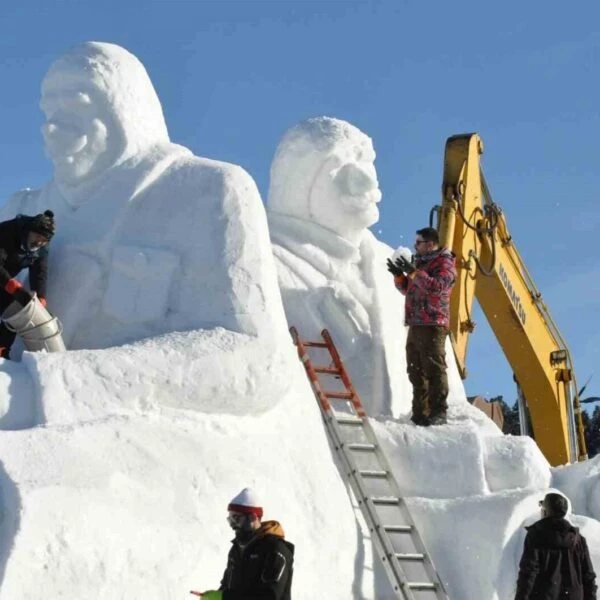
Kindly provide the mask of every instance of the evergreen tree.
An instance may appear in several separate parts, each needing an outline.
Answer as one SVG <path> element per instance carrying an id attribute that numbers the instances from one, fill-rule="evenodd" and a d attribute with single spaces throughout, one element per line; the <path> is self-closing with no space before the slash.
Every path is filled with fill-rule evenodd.
<path id="1" fill-rule="evenodd" d="M 515 402 L 512 408 L 504 401 L 502 396 L 497 396 L 499 397 L 492 398 L 491 401 L 497 401 L 501 406 L 504 417 L 503 433 L 508 434 L 519 435 L 520 433 L 518 406 Z"/>
<path id="2" fill-rule="evenodd" d="M 584 421 L 585 433 L 588 455 L 590 458 L 600 453 L 600 406 L 596 406 L 591 417 L 584 410 L 582 413 L 582 417 Z"/>

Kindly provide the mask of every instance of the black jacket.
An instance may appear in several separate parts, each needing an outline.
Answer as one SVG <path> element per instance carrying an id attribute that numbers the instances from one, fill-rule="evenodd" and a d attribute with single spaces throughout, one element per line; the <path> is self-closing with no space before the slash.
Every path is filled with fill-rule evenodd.
<path id="1" fill-rule="evenodd" d="M 521 560 L 515 600 L 596 600 L 595 576 L 586 541 L 576 528 L 563 518 L 547 517 L 528 527 Z"/>
<path id="2" fill-rule="evenodd" d="M 26 249 L 26 243 L 28 231 L 28 226 L 33 218 L 23 215 L 19 215 L 14 219 L 0 223 L 0 289 L 4 293 L 4 288 L 9 279 L 13 278 L 25 268 L 29 268 L 29 283 L 31 290 L 36 292 L 41 297 L 46 297 L 48 268 L 48 250 L 46 246 L 34 252 Z"/>
<path id="3" fill-rule="evenodd" d="M 283 538 L 283 530 L 277 521 L 265 521 L 249 543 L 242 547 L 237 540 L 233 540 L 232 546 L 229 553 L 227 566 L 219 589 L 223 591 L 223 600 L 291 600 L 291 589 L 293 570 L 293 562 L 294 546 Z"/>

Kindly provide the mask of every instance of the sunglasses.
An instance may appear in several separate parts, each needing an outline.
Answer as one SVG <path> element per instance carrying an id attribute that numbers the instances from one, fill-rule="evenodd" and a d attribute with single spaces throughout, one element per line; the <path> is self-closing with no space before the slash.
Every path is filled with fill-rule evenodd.
<path id="1" fill-rule="evenodd" d="M 227 517 L 227 520 L 230 526 L 240 526 L 243 524 L 245 520 L 247 515 L 246 515 L 242 513 L 238 513 L 230 512 Z"/>

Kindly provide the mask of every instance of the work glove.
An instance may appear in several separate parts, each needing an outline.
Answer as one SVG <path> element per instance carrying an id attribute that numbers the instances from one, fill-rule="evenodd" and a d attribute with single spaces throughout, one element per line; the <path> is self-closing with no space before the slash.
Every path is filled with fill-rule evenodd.
<path id="1" fill-rule="evenodd" d="M 395 277 L 399 277 L 404 275 L 403 271 L 396 267 L 389 257 L 387 260 L 387 267 L 388 271 L 394 275 Z"/>
<path id="2" fill-rule="evenodd" d="M 21 286 L 13 292 L 13 297 L 17 303 L 24 307 L 33 299 L 33 294 Z"/>
<path id="3" fill-rule="evenodd" d="M 395 261 L 396 268 L 404 274 L 408 276 L 415 272 L 415 268 L 412 263 L 403 257 L 398 257 Z"/>

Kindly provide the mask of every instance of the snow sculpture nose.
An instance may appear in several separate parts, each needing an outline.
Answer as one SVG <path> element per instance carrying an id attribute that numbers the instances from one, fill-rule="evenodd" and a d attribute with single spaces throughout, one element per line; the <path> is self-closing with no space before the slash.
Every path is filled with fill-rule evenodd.
<path id="1" fill-rule="evenodd" d="M 360 196 L 378 188 L 378 182 L 375 173 L 371 173 L 367 168 L 355 163 L 350 163 L 343 166 L 338 172 L 336 176 L 336 181 L 344 193 L 354 196 Z"/>

